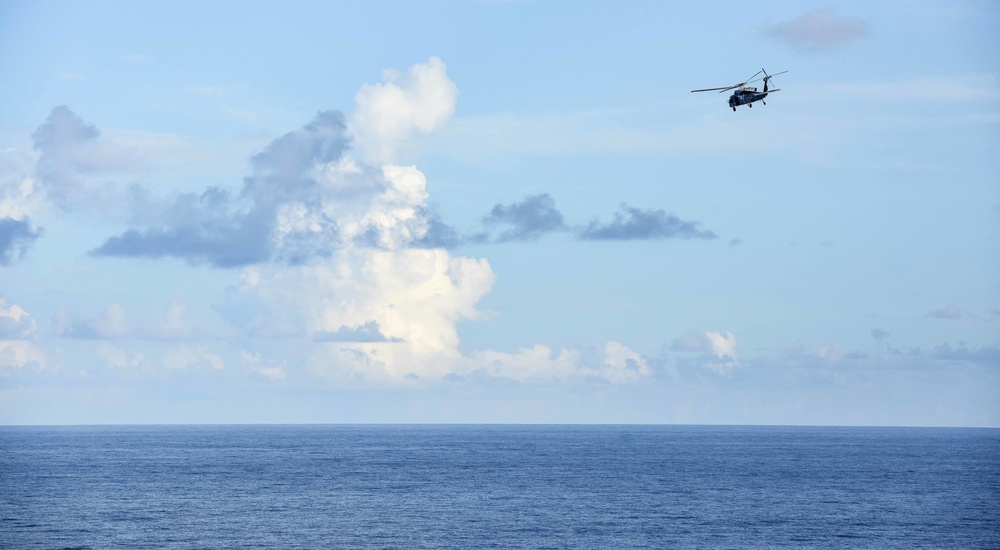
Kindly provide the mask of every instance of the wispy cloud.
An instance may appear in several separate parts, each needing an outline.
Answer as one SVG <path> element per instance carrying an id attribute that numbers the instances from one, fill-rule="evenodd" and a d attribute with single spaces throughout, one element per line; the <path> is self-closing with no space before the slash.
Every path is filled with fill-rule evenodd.
<path id="1" fill-rule="evenodd" d="M 968 317 L 968 314 L 954 304 L 949 304 L 949 305 L 929 311 L 925 315 L 925 317 L 940 319 L 951 320 L 962 319 Z"/>
<path id="2" fill-rule="evenodd" d="M 951 75 L 928 76 L 879 82 L 840 82 L 824 83 L 821 88 L 811 89 L 807 88 L 802 90 L 804 94 L 819 93 L 828 93 L 840 99 L 861 99 L 879 101 L 978 101 L 1000 98 L 1000 93 L 995 75 L 973 74 Z"/>
<path id="3" fill-rule="evenodd" d="M 135 321 L 129 318 L 124 307 L 118 304 L 109 305 L 101 316 L 93 317 L 82 316 L 63 308 L 57 310 L 53 320 L 53 331 L 55 335 L 63 338 L 101 340 L 129 339 L 179 341 L 200 339 L 206 335 L 202 331 L 191 327 L 185 322 L 186 306 L 180 302 L 173 302 L 169 307 L 165 317 L 161 320 L 146 322 Z"/>
<path id="4" fill-rule="evenodd" d="M 935 347 L 928 355 L 932 360 L 951 363 L 965 363 L 996 367 L 1000 367 L 1000 348 L 996 347 L 991 347 L 969 348 L 964 345 L 953 347 L 946 343 Z"/>
<path id="5" fill-rule="evenodd" d="M 808 52 L 824 52 L 836 49 L 856 41 L 866 38 L 870 35 L 870 28 L 867 22 L 862 18 L 841 15 L 831 8 L 822 8 L 812 10 L 786 21 L 766 25 L 763 30 L 764 35 L 782 42 L 797 50 Z"/>

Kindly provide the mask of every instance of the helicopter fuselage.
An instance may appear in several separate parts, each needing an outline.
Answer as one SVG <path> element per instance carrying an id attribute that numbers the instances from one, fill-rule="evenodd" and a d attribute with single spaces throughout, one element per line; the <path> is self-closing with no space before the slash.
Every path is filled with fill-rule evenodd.
<path id="1" fill-rule="evenodd" d="M 729 106 L 735 111 L 737 106 L 744 105 L 751 107 L 753 102 L 762 101 L 766 98 L 769 92 L 767 91 L 765 85 L 765 90 L 759 93 L 755 87 L 742 87 L 733 93 L 729 99 Z"/>

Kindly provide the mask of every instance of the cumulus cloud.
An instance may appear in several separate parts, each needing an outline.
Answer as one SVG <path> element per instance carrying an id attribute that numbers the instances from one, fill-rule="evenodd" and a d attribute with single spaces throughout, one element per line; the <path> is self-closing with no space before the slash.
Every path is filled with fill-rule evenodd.
<path id="1" fill-rule="evenodd" d="M 34 148 L 38 153 L 35 174 L 47 199 L 60 208 L 68 210 L 77 207 L 85 187 L 82 177 L 87 174 L 124 168 L 136 165 L 139 160 L 128 151 L 102 142 L 99 138 L 100 132 L 96 126 L 86 123 L 65 105 L 54 107 L 47 120 L 32 135 Z"/>
<path id="2" fill-rule="evenodd" d="M 764 35 L 782 42 L 796 49 L 808 52 L 823 52 L 832 50 L 869 36 L 870 32 L 868 23 L 861 18 L 841 15 L 831 8 L 813 9 L 789 20 L 766 26 L 763 31 Z"/>
<path id="3" fill-rule="evenodd" d="M 510 379 L 523 382 L 534 381 L 573 381 L 596 379 L 616 384 L 632 383 L 652 374 L 652 370 L 645 358 L 622 344 L 613 341 L 607 343 L 595 353 L 563 348 L 556 352 L 544 345 L 537 345 L 512 353 L 490 350 L 474 354 L 464 362 L 464 374 L 471 375 L 484 374 L 491 377 Z"/>
<path id="4" fill-rule="evenodd" d="M 0 152 L 0 263 L 7 266 L 22 256 L 44 232 L 32 226 L 32 218 L 45 215 L 53 208 L 63 212 L 86 210 L 106 218 L 110 214 L 125 211 L 142 211 L 141 205 L 133 204 L 134 193 L 122 193 L 109 183 L 93 184 L 94 176 L 134 168 L 142 162 L 136 150 L 130 146 L 104 140 L 98 127 L 86 122 L 65 105 L 53 108 L 46 120 L 32 133 L 33 153 L 13 148 Z"/>
<path id="5" fill-rule="evenodd" d="M 38 211 L 41 201 L 36 190 L 36 180 L 29 175 L 31 161 L 28 154 L 16 149 L 0 151 L 0 265 L 8 266 L 20 259 L 41 235 L 43 230 L 32 226 L 31 216 Z"/>
<path id="6" fill-rule="evenodd" d="M 578 237 L 584 240 L 638 240 L 676 238 L 693 239 L 716 239 L 717 235 L 710 230 L 704 229 L 699 222 L 685 221 L 673 215 L 668 215 L 664 210 L 642 209 L 632 207 L 622 204 L 620 212 L 615 212 L 612 222 L 604 224 L 597 221 L 592 221 L 580 231 Z"/>
<path id="7" fill-rule="evenodd" d="M 483 222 L 486 231 L 475 240 L 494 240 L 498 242 L 535 240 L 547 233 L 566 229 L 562 213 L 556 207 L 553 199 L 549 194 L 528 195 L 523 201 L 507 205 L 499 204 L 494 207 L 488 216 L 484 217 Z M 496 230 L 500 233 L 492 238 L 488 237 Z"/>
<path id="8" fill-rule="evenodd" d="M 679 337 L 673 340 L 668 347 L 671 351 L 683 353 L 686 357 L 679 362 L 694 367 L 702 367 L 719 374 L 726 374 L 739 364 L 736 349 L 736 337 L 730 332 L 722 333 L 713 331 L 701 332 L 687 330 Z"/>
<path id="9" fill-rule="evenodd" d="M 495 277 L 486 260 L 453 257 L 447 250 L 406 248 L 391 250 L 357 247 L 339 252 L 327 262 L 305 266 L 262 266 L 245 268 L 239 285 L 232 288 L 222 309 L 232 321 L 259 336 L 283 337 L 311 335 L 315 343 L 307 361 L 314 375 L 336 381 L 350 380 L 395 385 L 482 376 L 520 381 L 576 381 L 599 378 L 614 383 L 628 383 L 650 375 L 651 369 L 643 357 L 618 343 L 608 343 L 596 357 L 571 349 L 554 350 L 540 344 L 512 352 L 492 350 L 461 353 L 457 324 L 482 317 L 475 306 L 491 288 Z M 266 310 L 265 316 L 250 314 Z"/>
<path id="10" fill-rule="evenodd" d="M 404 74 L 390 68 L 383 72 L 381 84 L 364 84 L 355 96 L 357 107 L 350 119 L 349 127 L 356 146 L 365 160 L 377 163 L 393 162 L 400 149 L 416 136 L 429 133 L 439 128 L 451 118 L 454 112 L 459 88 L 446 76 L 446 64 L 438 57 L 431 57 L 427 63 L 416 64 Z"/>
<path id="11" fill-rule="evenodd" d="M 520 381 L 547 380 L 568 380 L 580 377 L 581 353 L 575 350 L 563 349 L 554 354 L 551 349 L 543 345 L 537 345 L 511 353 L 489 350 L 473 354 L 469 363 L 472 373 L 482 372 L 491 377 L 504 378 Z"/>
<path id="12" fill-rule="evenodd" d="M 245 180 L 240 196 L 233 196 L 224 188 L 212 187 L 200 194 L 180 194 L 171 204 L 154 211 L 156 217 L 150 221 L 163 223 L 141 229 L 132 229 L 110 239 L 91 252 L 97 256 L 144 257 L 158 258 L 176 257 L 194 264 L 205 263 L 218 267 L 235 267 L 277 258 L 292 262 L 301 261 L 308 256 L 328 253 L 337 235 L 336 222 L 323 211 L 324 198 L 336 198 L 364 191 L 356 188 L 359 178 L 331 176 L 330 170 L 323 171 L 324 164 L 339 160 L 348 147 L 343 116 L 335 111 L 325 111 L 301 128 L 277 138 L 251 159 L 255 172 Z M 367 187 L 380 185 L 377 179 Z"/>
<path id="13" fill-rule="evenodd" d="M 263 335 L 312 335 L 318 340 L 315 361 L 319 374 L 334 376 L 341 372 L 355 372 L 367 379 L 393 381 L 411 376 L 439 378 L 449 373 L 460 358 L 457 322 L 479 317 L 475 305 L 492 287 L 494 276 L 487 260 L 453 257 L 444 249 L 401 248 L 390 250 L 357 246 L 342 250 L 325 262 L 306 266 L 247 268 L 239 286 L 231 290 L 222 309 L 230 320 L 251 332 Z M 247 313 L 262 309 L 275 313 L 263 319 Z"/>
<path id="14" fill-rule="evenodd" d="M 13 148 L 0 151 L 0 218 L 8 218 L 14 220 L 23 220 L 35 214 L 41 205 L 40 193 L 36 192 L 38 187 L 37 181 L 32 176 L 33 167 L 36 161 L 36 155 L 20 149 Z"/>
<path id="15" fill-rule="evenodd" d="M 706 335 L 710 343 L 714 355 L 721 358 L 736 359 L 736 340 L 734 335 L 730 331 L 724 335 L 718 332 L 707 332 Z"/>
<path id="16" fill-rule="evenodd" d="M 415 166 L 375 165 L 360 162 L 345 154 L 350 146 L 343 115 L 334 111 L 324 111 L 300 129 L 281 136 L 252 158 L 253 174 L 245 179 L 242 191 L 236 196 L 218 186 L 199 194 L 181 194 L 170 204 L 149 209 L 151 226 L 130 230 L 109 239 L 91 253 L 97 256 L 179 258 L 193 264 L 206 264 L 224 268 L 271 262 L 294 265 L 331 257 L 337 250 L 358 246 L 387 249 L 407 246 L 430 248 L 457 243 L 457 233 L 441 221 L 427 204 L 426 178 Z M 137 201 L 156 202 L 140 196 Z"/>
<path id="17" fill-rule="evenodd" d="M 141 369 L 150 369 L 150 363 L 142 352 L 130 352 L 107 343 L 103 342 L 96 348 L 96 354 L 104 363 L 107 368 L 129 374 L 133 374 Z"/>
<path id="18" fill-rule="evenodd" d="M 41 369 L 45 364 L 45 356 L 41 349 L 34 343 L 37 330 L 36 322 L 30 314 L 17 304 L 8 304 L 4 298 L 0 298 L 0 372 L 10 368 L 21 368 L 32 364 Z"/>
<path id="19" fill-rule="evenodd" d="M 21 340 L 33 337 L 37 328 L 35 320 L 22 308 L 16 304 L 12 304 L 8 305 L 5 299 L 0 298 L 0 340 Z"/>
<path id="20" fill-rule="evenodd" d="M 617 342 L 608 342 L 604 348 L 604 360 L 597 376 L 614 383 L 633 382 L 651 374 L 651 369 L 646 360 L 637 353 Z"/>
<path id="21" fill-rule="evenodd" d="M 6 218 L 0 218 L 0 265 L 7 266 L 20 259 L 40 235 L 42 230 L 32 228 L 30 219 L 18 220 L 6 216 Z"/>
<path id="22" fill-rule="evenodd" d="M 641 209 L 622 204 L 621 211 L 614 213 L 611 223 L 602 223 L 595 220 L 583 225 L 572 227 L 566 223 L 564 217 L 549 194 L 527 195 L 522 201 L 509 204 L 497 204 L 482 221 L 483 229 L 464 239 L 460 239 L 459 243 L 469 241 L 479 243 L 492 242 L 531 241 L 536 240 L 549 233 L 566 231 L 572 232 L 578 240 L 652 240 L 673 238 L 694 239 L 716 239 L 717 235 L 713 231 L 703 228 L 699 222 L 685 221 L 660 209 Z"/>
<path id="23" fill-rule="evenodd" d="M 214 186 L 204 191 L 157 198 L 138 186 L 127 190 L 133 208 L 131 228 L 109 239 L 91 252 L 95 256 L 175 258 L 189 263 L 239 269 L 239 282 L 229 287 L 215 309 L 249 337 L 290 338 L 306 345 L 303 362 L 315 376 L 404 385 L 467 376 L 488 376 L 519 380 L 602 380 L 624 384 L 652 373 L 644 358 L 618 342 L 610 342 L 598 351 L 552 350 L 540 344 L 510 353 L 496 350 L 462 353 L 457 325 L 480 318 L 477 304 L 491 290 L 495 277 L 487 260 L 455 256 L 446 248 L 464 240 L 429 207 L 426 177 L 419 169 L 391 163 L 413 139 L 443 126 L 453 113 L 457 91 L 440 60 L 433 58 L 402 73 L 387 70 L 381 83 L 362 87 L 356 96 L 357 108 L 348 118 L 335 111 L 322 111 L 304 126 L 275 139 L 250 159 L 251 170 L 238 191 Z M 197 338 L 198 334 L 183 323 L 185 307 L 175 303 L 162 323 L 134 323 L 114 305 L 100 317 L 87 318 L 60 311 L 54 323 L 56 334 L 70 338 Z M 61 109 L 37 132 L 36 145 L 46 160 L 47 180 L 72 183 L 84 167 L 75 151 L 96 141 L 100 131 Z M 544 194 L 494 208 L 483 222 L 497 235 L 490 240 L 527 240 L 567 227 L 552 198 Z M 160 362 L 169 369 L 222 369 L 225 365 L 221 357 L 202 345 L 182 345 L 164 354 Z M 238 360 L 245 369 L 275 381 L 285 380 L 287 366 L 246 351 Z M 148 361 L 112 347 L 103 347 L 105 363 L 124 368 Z M 646 232 L 662 239 L 663 229 Z"/>
<path id="24" fill-rule="evenodd" d="M 883 342 L 887 340 L 890 335 L 888 331 L 880 328 L 872 329 L 871 334 L 872 338 L 879 342 Z"/>
<path id="25" fill-rule="evenodd" d="M 716 372 L 722 373 L 726 373 L 738 364 L 738 360 L 736 350 L 736 338 L 730 331 L 724 335 L 718 332 L 708 332 L 705 334 L 711 347 L 713 358 L 706 363 L 706 367 Z"/>
<path id="26" fill-rule="evenodd" d="M 40 369 L 44 368 L 46 362 L 46 358 L 45 354 L 37 345 L 32 342 L 20 340 L 0 340 L 0 372 L 9 369 L 18 368 L 23 368 L 31 366 Z"/>

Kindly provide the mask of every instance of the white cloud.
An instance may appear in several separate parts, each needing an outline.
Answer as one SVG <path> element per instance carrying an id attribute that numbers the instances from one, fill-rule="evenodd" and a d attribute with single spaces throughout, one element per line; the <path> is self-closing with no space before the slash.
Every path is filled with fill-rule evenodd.
<path id="1" fill-rule="evenodd" d="M 19 220 L 36 215 L 40 209 L 41 203 L 40 196 L 36 193 L 37 183 L 33 178 L 20 171 L 12 170 L 0 170 L 0 219 L 7 218 Z"/>
<path id="2" fill-rule="evenodd" d="M 8 305 L 5 299 L 0 298 L 0 372 L 8 368 L 20 368 L 33 364 L 38 368 L 43 368 L 46 364 L 45 354 L 34 342 L 37 330 L 37 326 L 33 317 L 17 304 Z"/>
<path id="3" fill-rule="evenodd" d="M 511 353 L 495 350 L 461 353 L 457 323 L 481 318 L 475 304 L 490 290 L 495 276 L 486 260 L 453 257 L 443 249 L 403 249 L 391 251 L 367 248 L 352 248 L 319 265 L 291 267 L 258 267 L 244 269 L 241 286 L 231 297 L 262 313 L 247 317 L 250 332 L 259 319 L 279 320 L 275 325 L 266 325 L 273 335 L 312 335 L 316 341 L 308 359 L 313 375 L 337 381 L 356 380 L 370 383 L 394 385 L 436 381 L 451 376 L 484 376 L 519 381 L 566 381 L 600 378 L 615 383 L 628 383 L 650 375 L 652 371 L 643 357 L 618 342 L 608 342 L 602 349 L 601 357 L 590 362 L 579 350 L 563 349 L 556 351 L 540 344 Z M 347 337 L 361 332 L 362 326 L 379 337 Z"/>
<path id="4" fill-rule="evenodd" d="M 37 327 L 35 320 L 22 308 L 16 304 L 11 304 L 8 306 L 5 299 L 0 298 L 0 338 L 5 339 L 25 339 L 33 337 L 35 335 Z"/>
<path id="5" fill-rule="evenodd" d="M 243 284 L 230 295 L 234 306 L 275 312 L 276 316 L 268 316 L 260 330 L 274 334 L 304 333 L 310 335 L 335 333 L 345 327 L 359 327 L 375 322 L 385 342 L 324 342 L 317 345 L 317 353 L 330 359 L 322 370 L 343 370 L 361 373 L 368 379 L 400 380 L 408 376 L 439 377 L 450 373 L 459 356 L 456 323 L 479 316 L 475 305 L 492 287 L 494 276 L 487 261 L 468 258 L 454 258 L 444 249 L 411 249 L 385 250 L 363 247 L 350 247 L 324 262 L 311 266 L 249 268 L 244 270 Z M 244 318 L 251 324 L 244 327 L 252 331 L 259 318 L 255 315 Z"/>
<path id="6" fill-rule="evenodd" d="M 454 112 L 459 88 L 447 77 L 445 64 L 438 57 L 431 57 L 426 64 L 415 64 L 406 74 L 390 69 L 384 71 L 381 84 L 364 84 L 354 97 L 358 107 L 349 120 L 349 129 L 356 147 L 367 161 L 391 162 L 403 146 L 416 135 L 430 133 L 448 121 Z"/>
<path id="7" fill-rule="evenodd" d="M 0 340 L 0 372 L 10 368 L 22 368 L 30 365 L 34 365 L 39 369 L 44 368 L 47 362 L 45 354 L 40 347 L 32 342 L 23 340 Z"/>
<path id="8" fill-rule="evenodd" d="M 163 321 L 153 324 L 148 330 L 144 331 L 150 338 L 168 340 L 188 340 L 197 337 L 198 332 L 189 326 L 184 319 L 187 312 L 187 307 L 183 302 L 177 301 L 173 301 L 170 305 Z"/>
<path id="9" fill-rule="evenodd" d="M 163 355 L 162 362 L 165 367 L 176 370 L 199 369 L 205 369 L 222 370 L 225 366 L 223 360 L 217 355 L 213 353 L 205 346 L 196 346 L 182 345 L 167 352 Z"/>
<path id="10" fill-rule="evenodd" d="M 493 350 L 489 350 L 475 354 L 468 360 L 466 367 L 470 372 L 482 371 L 493 377 L 510 379 L 518 381 L 551 380 L 567 380 L 580 377 L 582 357 L 579 351 L 562 348 L 555 356 L 551 349 L 543 345 L 535 345 L 512 354 Z"/>
<path id="11" fill-rule="evenodd" d="M 141 368 L 149 368 L 149 363 L 144 354 L 140 352 L 132 353 L 102 341 L 97 347 L 96 352 L 99 358 L 103 360 L 106 366 L 111 369 L 124 371 L 129 373 L 133 373 Z"/>
<path id="12" fill-rule="evenodd" d="M 241 351 L 240 356 L 240 362 L 252 372 L 276 382 L 282 382 L 286 380 L 287 376 L 285 363 L 282 361 L 265 360 L 260 353 L 252 353 L 245 351 Z"/>
<path id="13" fill-rule="evenodd" d="M 706 336 L 709 340 L 714 355 L 721 358 L 736 359 L 736 351 L 735 353 L 736 341 L 735 337 L 730 331 L 723 335 L 718 332 L 707 332 Z"/>
<path id="14" fill-rule="evenodd" d="M 633 382 L 645 376 L 650 375 L 652 371 L 646 361 L 638 354 L 618 342 L 608 342 L 604 348 L 604 362 L 597 375 L 614 383 Z"/>
<path id="15" fill-rule="evenodd" d="M 708 338 L 711 348 L 714 357 L 706 363 L 706 367 L 718 373 L 723 374 L 735 367 L 738 363 L 738 359 L 736 349 L 736 338 L 730 331 L 724 335 L 718 332 L 708 332 L 704 335 Z"/>
<path id="16" fill-rule="evenodd" d="M 608 342 L 601 349 L 598 358 L 592 359 L 579 350 L 562 348 L 557 354 L 547 346 L 537 345 L 511 353 L 489 350 L 473 354 L 462 362 L 463 374 L 485 373 L 489 376 L 525 382 L 530 381 L 575 381 L 598 378 L 616 384 L 631 383 L 649 375 L 653 372 L 643 357 L 618 342 Z"/>

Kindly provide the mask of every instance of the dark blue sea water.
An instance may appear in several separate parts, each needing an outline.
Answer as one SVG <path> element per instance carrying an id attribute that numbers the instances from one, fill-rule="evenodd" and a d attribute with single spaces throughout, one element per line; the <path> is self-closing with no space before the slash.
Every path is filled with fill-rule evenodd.
<path id="1" fill-rule="evenodd" d="M 107 427 L 0 427 L 0 547 L 13 548 L 747 548 L 755 547 L 1000 548 L 1000 430 L 958 429 L 620 426 L 111 426 Z"/>

